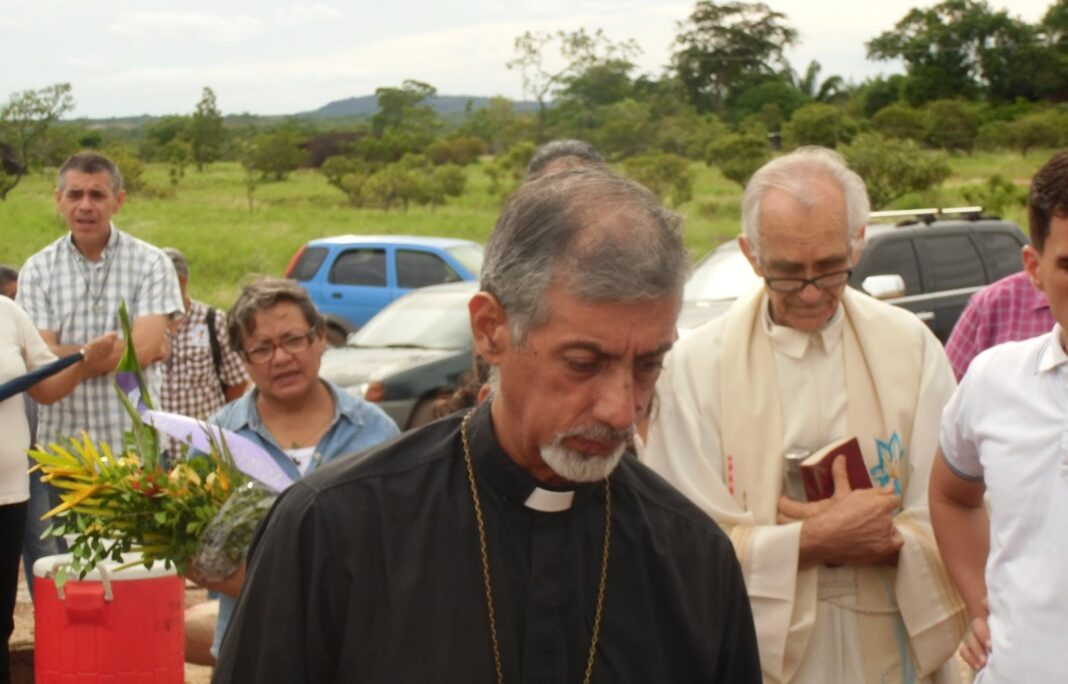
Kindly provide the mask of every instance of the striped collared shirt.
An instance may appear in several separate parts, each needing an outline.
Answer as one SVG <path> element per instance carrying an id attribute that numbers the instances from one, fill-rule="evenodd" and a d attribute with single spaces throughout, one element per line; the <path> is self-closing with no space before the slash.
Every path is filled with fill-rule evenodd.
<path id="1" fill-rule="evenodd" d="M 118 229 L 112 223 L 110 237 L 98 262 L 91 262 L 77 249 L 68 233 L 29 258 L 20 273 L 17 299 L 38 329 L 52 331 L 60 344 L 82 344 L 107 332 L 120 330 L 118 311 L 120 300 L 125 299 L 131 320 L 150 315 L 177 315 L 183 311 L 179 284 L 171 261 L 161 250 Z M 95 442 L 106 441 L 116 450 L 122 446 L 124 432 L 131 424 L 116 391 L 110 374 L 85 380 L 67 397 L 53 405 L 40 407 L 38 436 L 43 443 L 67 436 L 79 437 L 84 429 Z M 158 398 L 161 384 L 158 363 L 145 370 L 151 395 Z"/>
<path id="2" fill-rule="evenodd" d="M 219 371 L 215 367 L 207 321 L 209 305 L 191 299 L 189 310 L 182 320 L 176 332 L 170 336 L 171 348 L 163 369 L 163 383 L 160 401 L 163 410 L 200 419 L 207 419 L 226 403 L 223 387 L 239 385 L 248 381 L 249 377 L 240 356 L 229 344 L 225 313 L 216 310 L 214 325 L 221 354 Z M 172 440 L 172 454 L 175 444 Z"/>

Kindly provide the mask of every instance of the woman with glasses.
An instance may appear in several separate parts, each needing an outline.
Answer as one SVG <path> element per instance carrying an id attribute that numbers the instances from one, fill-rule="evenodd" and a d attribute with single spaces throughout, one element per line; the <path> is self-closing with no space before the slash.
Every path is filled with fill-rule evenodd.
<path id="1" fill-rule="evenodd" d="M 245 287 L 226 315 L 230 343 L 241 356 L 255 389 L 221 409 L 211 420 L 261 445 L 295 481 L 331 460 L 358 453 L 400 434 L 396 424 L 376 405 L 349 394 L 319 376 L 320 361 L 325 350 L 325 322 L 305 291 L 293 281 L 266 277 Z M 245 576 L 243 565 L 235 574 L 219 583 L 201 581 L 193 571 L 193 580 L 221 593 L 211 652 L 216 655 Z M 202 651 L 207 636 L 197 634 L 202 617 L 187 628 L 187 658 L 193 662 L 211 661 Z"/>

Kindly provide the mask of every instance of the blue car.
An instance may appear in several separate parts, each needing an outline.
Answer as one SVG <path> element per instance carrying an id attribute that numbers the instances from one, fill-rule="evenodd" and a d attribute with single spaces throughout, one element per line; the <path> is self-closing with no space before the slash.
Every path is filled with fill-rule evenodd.
<path id="1" fill-rule="evenodd" d="M 285 277 L 298 281 L 327 320 L 327 339 L 334 347 L 343 344 L 348 335 L 358 329 L 390 302 L 414 289 L 436 284 L 479 280 L 484 248 L 477 243 L 461 239 L 396 235 L 364 236 L 346 235 L 311 240 L 297 251 L 286 270 Z"/>

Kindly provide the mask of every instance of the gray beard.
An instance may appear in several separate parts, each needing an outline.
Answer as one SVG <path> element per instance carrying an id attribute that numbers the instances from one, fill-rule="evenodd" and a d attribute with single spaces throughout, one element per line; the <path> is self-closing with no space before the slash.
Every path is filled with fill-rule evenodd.
<path id="1" fill-rule="evenodd" d="M 579 428 L 558 435 L 548 444 L 541 446 L 540 451 L 543 461 L 559 476 L 569 481 L 579 483 L 594 482 L 606 479 L 618 465 L 633 435 L 634 429 L 616 432 L 602 428 Z M 563 446 L 563 440 L 569 437 L 576 436 L 598 439 L 602 439 L 612 434 L 621 438 L 617 448 L 608 455 L 589 455 Z"/>

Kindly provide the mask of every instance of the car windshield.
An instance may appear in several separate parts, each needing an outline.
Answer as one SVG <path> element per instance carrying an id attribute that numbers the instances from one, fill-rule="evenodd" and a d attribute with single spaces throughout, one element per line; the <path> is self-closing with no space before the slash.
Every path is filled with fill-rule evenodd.
<path id="1" fill-rule="evenodd" d="M 684 301 L 734 299 L 751 290 L 759 279 L 753 271 L 748 261 L 738 246 L 737 241 L 732 241 L 717 248 L 698 263 L 694 268 L 684 290 Z"/>
<path id="2" fill-rule="evenodd" d="M 470 244 L 465 244 L 447 248 L 446 251 L 459 261 L 462 265 L 476 277 L 480 275 L 483 258 L 483 250 L 481 246 Z"/>
<path id="3" fill-rule="evenodd" d="M 432 292 L 418 291 L 398 299 L 372 318 L 359 330 L 348 338 L 348 346 L 443 349 L 463 349 L 471 346 L 471 334 L 467 304 L 473 293 L 466 291 Z"/>

